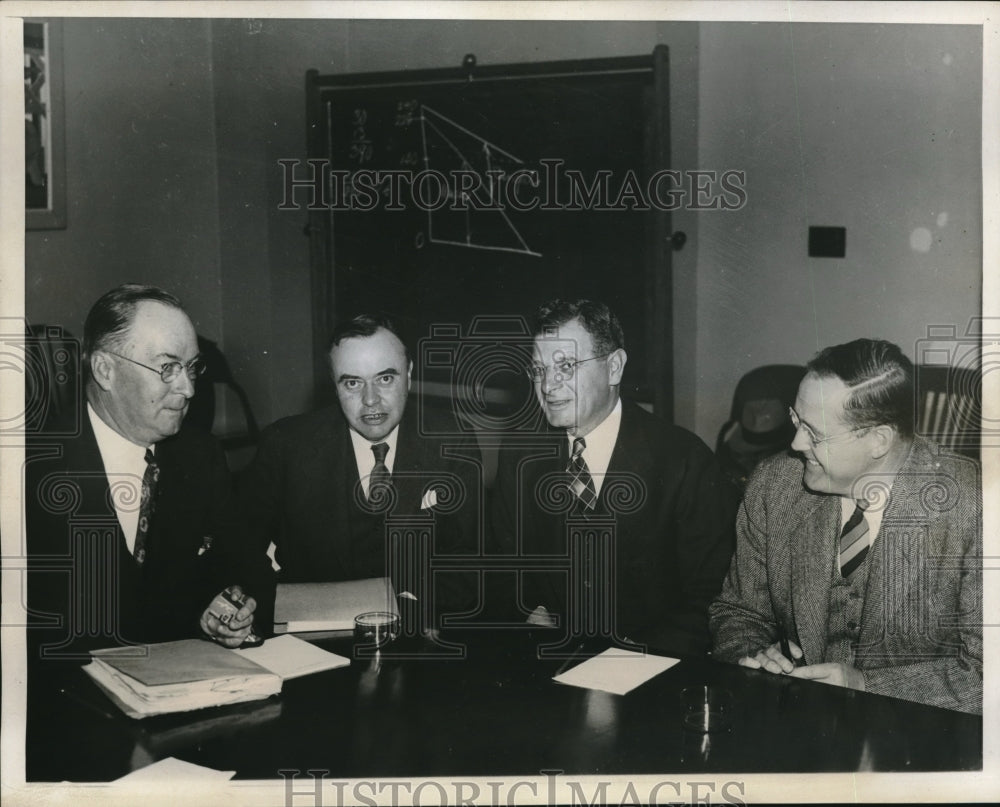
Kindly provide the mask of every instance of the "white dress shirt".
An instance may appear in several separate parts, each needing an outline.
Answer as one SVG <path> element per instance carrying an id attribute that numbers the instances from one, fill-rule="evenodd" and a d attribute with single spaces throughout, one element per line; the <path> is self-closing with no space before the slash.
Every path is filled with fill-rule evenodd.
<path id="1" fill-rule="evenodd" d="M 96 439 L 111 492 L 111 499 L 129 551 L 133 552 L 137 531 L 141 498 L 142 480 L 147 467 L 145 459 L 146 447 L 135 445 L 106 424 L 88 402 L 87 411 Z M 149 448 L 155 453 L 155 444 Z"/>

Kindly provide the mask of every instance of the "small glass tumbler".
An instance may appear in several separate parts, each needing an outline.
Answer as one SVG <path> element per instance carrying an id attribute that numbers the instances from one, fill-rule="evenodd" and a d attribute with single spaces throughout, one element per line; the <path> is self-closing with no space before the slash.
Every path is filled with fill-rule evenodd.
<path id="1" fill-rule="evenodd" d="M 390 612 L 375 611 L 359 614 L 354 621 L 354 639 L 355 645 L 364 645 L 370 647 L 381 648 L 396 638 L 400 631 L 400 621 L 398 615 Z"/>
<path id="2" fill-rule="evenodd" d="M 732 727 L 733 702 L 731 693 L 727 690 L 719 687 L 703 685 L 683 689 L 681 693 L 681 711 L 684 728 L 689 731 L 701 733 L 719 733 L 729 731 Z"/>

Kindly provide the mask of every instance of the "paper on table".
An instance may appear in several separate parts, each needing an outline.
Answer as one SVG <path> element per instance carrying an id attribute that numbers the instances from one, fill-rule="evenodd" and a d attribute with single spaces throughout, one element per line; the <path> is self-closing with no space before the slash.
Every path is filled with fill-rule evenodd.
<path id="1" fill-rule="evenodd" d="M 678 663 L 680 659 L 650 655 L 621 649 L 611 648 L 565 672 L 555 676 L 553 680 L 566 684 L 605 691 L 614 694 L 623 695 L 653 677 Z"/>
<path id="2" fill-rule="evenodd" d="M 349 665 L 350 659 L 324 650 L 291 634 L 286 634 L 266 640 L 260 647 L 235 650 L 235 652 L 280 676 L 283 680 L 317 672 Z"/>
<path id="3" fill-rule="evenodd" d="M 194 781 L 227 781 L 234 775 L 236 771 L 220 771 L 201 766 L 171 757 L 168 757 L 114 780 L 115 783 L 143 783 L 156 781 L 160 782 L 169 780 L 189 782 Z"/>

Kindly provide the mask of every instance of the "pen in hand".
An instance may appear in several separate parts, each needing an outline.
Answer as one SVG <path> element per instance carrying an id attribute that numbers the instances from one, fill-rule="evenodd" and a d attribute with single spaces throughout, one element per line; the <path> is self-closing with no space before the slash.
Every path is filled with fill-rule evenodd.
<path id="1" fill-rule="evenodd" d="M 788 661 L 792 663 L 793 667 L 798 666 L 798 660 L 792 655 L 789 644 L 789 640 L 786 632 L 783 627 L 779 629 L 779 635 L 780 649 L 782 654 Z"/>

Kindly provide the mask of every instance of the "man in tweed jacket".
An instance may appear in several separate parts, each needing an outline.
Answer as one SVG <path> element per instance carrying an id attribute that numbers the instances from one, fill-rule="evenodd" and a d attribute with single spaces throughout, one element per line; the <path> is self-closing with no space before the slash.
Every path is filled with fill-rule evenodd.
<path id="1" fill-rule="evenodd" d="M 737 520 L 737 549 L 721 593 L 709 608 L 715 658 L 752 667 L 973 713 L 982 711 L 982 607 L 981 490 L 977 462 L 945 453 L 932 443 L 913 434 L 913 367 L 896 345 L 874 340 L 859 340 L 824 350 L 809 364 L 791 415 L 797 429 L 791 455 L 778 455 L 762 463 L 751 478 Z M 781 639 L 787 639 L 787 654 L 782 652 Z M 860 543 L 846 544 L 860 533 Z"/>

